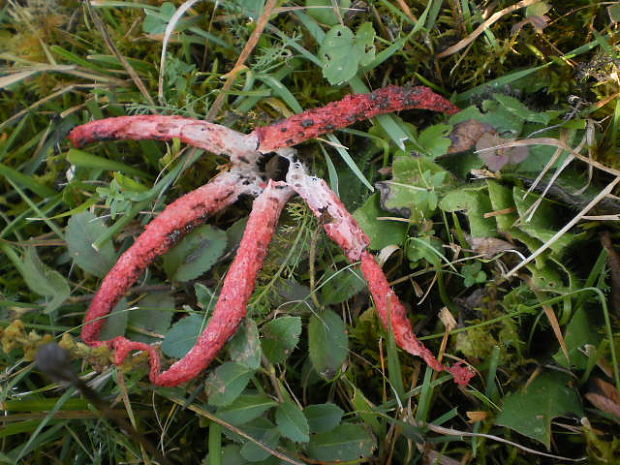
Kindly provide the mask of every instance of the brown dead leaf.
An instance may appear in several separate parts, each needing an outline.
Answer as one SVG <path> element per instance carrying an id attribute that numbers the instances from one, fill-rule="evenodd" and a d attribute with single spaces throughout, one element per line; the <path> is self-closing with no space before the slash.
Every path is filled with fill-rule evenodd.
<path id="1" fill-rule="evenodd" d="M 620 405 L 614 402 L 610 399 L 602 395 L 594 393 L 585 394 L 586 399 L 591 403 L 597 408 L 602 411 L 615 417 L 616 421 L 620 423 Z"/>
<path id="2" fill-rule="evenodd" d="M 488 413 L 484 411 L 468 411 L 467 410 L 466 415 L 468 418 L 470 423 L 474 423 L 478 422 L 483 421 L 488 417 Z"/>
<path id="3" fill-rule="evenodd" d="M 482 135 L 486 133 L 495 133 L 495 131 L 490 125 L 471 119 L 460 123 L 456 124 L 449 136 L 453 144 L 449 148 L 448 153 L 457 153 L 471 149 Z"/>
<path id="4" fill-rule="evenodd" d="M 485 163 L 488 168 L 493 171 L 498 171 L 507 164 L 517 164 L 525 160 L 529 154 L 529 148 L 525 145 L 513 145 L 514 139 L 509 139 L 503 138 L 495 133 L 485 133 L 480 136 L 476 143 L 476 150 L 479 152 L 478 155 Z M 504 148 L 503 144 L 507 144 Z"/>
<path id="5" fill-rule="evenodd" d="M 603 412 L 615 417 L 617 422 L 620 423 L 620 395 L 614 385 L 600 378 L 595 378 L 594 382 L 596 386 L 593 391 L 590 392 L 584 395 L 594 406 Z"/>
<path id="6" fill-rule="evenodd" d="M 473 237 L 466 237 L 473 251 L 479 254 L 483 255 L 483 257 L 489 259 L 502 252 L 515 249 L 515 245 L 511 244 L 511 243 L 501 239 L 490 237 L 481 237 L 477 238 Z"/>

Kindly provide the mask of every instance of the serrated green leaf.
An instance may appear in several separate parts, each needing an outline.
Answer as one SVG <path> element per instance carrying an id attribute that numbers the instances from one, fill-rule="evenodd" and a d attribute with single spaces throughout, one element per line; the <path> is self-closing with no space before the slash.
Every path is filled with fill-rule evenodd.
<path id="1" fill-rule="evenodd" d="M 579 417 L 583 416 L 583 411 L 577 391 L 570 386 L 571 378 L 558 372 L 544 373 L 538 377 L 521 392 L 514 393 L 505 397 L 502 411 L 498 416 L 495 422 L 499 425 L 505 426 L 542 443 L 549 447 L 551 439 L 551 421 L 558 416 L 575 415 Z"/>
<path id="2" fill-rule="evenodd" d="M 357 74 L 359 67 L 368 64 L 374 59 L 375 53 L 374 39 L 375 33 L 371 23 L 364 23 L 359 28 L 356 35 L 347 27 L 343 25 L 333 26 L 326 34 L 321 44 L 319 55 L 323 63 L 323 76 L 333 85 L 338 84 L 352 79 Z"/>
<path id="3" fill-rule="evenodd" d="M 381 207 L 398 215 L 420 221 L 428 218 L 434 214 L 438 200 L 437 190 L 442 188 L 451 182 L 451 177 L 446 170 L 426 158 L 418 157 L 402 156 L 395 159 L 393 163 L 393 180 L 376 183 L 381 195 Z"/>
<path id="4" fill-rule="evenodd" d="M 401 245 L 406 235 L 407 225 L 398 221 L 382 220 L 376 219 L 379 217 L 388 217 L 392 214 L 380 208 L 380 198 L 378 194 L 374 194 L 367 199 L 362 207 L 358 208 L 354 213 L 354 217 L 371 240 L 370 249 L 379 250 L 389 245 Z"/>
<path id="5" fill-rule="evenodd" d="M 482 104 L 482 113 L 477 106 L 471 106 L 464 109 L 450 118 L 449 123 L 454 125 L 472 119 L 488 124 L 494 128 L 503 137 L 517 136 L 521 133 L 524 120 L 518 117 L 503 107 L 500 103 L 495 100 L 485 100 Z"/>
<path id="6" fill-rule="evenodd" d="M 329 379 L 335 375 L 344 362 L 348 354 L 348 341 L 345 324 L 338 314 L 330 310 L 326 310 L 318 314 L 313 314 L 310 320 L 308 328 L 309 352 L 312 363 L 316 371 L 324 377 Z"/>
<path id="7" fill-rule="evenodd" d="M 466 213 L 470 227 L 470 233 L 472 237 L 494 237 L 498 235 L 494 218 L 485 218 L 484 215 L 493 209 L 492 208 L 486 186 L 478 186 L 480 187 L 459 188 L 444 195 L 439 203 L 439 208 L 446 212 L 463 211 Z"/>
<path id="8" fill-rule="evenodd" d="M 236 444 L 229 444 L 221 448 L 221 455 L 219 461 L 215 461 L 213 457 L 208 454 L 202 459 L 201 465 L 211 465 L 215 464 L 222 465 L 247 465 L 248 462 L 240 455 L 241 446 Z"/>
<path id="9" fill-rule="evenodd" d="M 287 359 L 290 354 L 298 344 L 301 331 L 301 318 L 297 317 L 286 316 L 271 321 L 261 327 L 262 338 L 261 343 L 264 354 L 271 363 L 281 363 Z"/>
<path id="10" fill-rule="evenodd" d="M 15 263 L 30 290 L 46 299 L 45 306 L 45 313 L 49 314 L 56 310 L 70 295 L 70 290 L 68 282 L 61 274 L 49 267 L 41 261 L 34 247 L 28 247 L 23 255 L 21 263 Z"/>
<path id="11" fill-rule="evenodd" d="M 207 378 L 205 390 L 208 396 L 208 401 L 209 405 L 218 406 L 226 406 L 231 404 L 244 390 L 252 375 L 253 371 L 242 365 L 234 362 L 225 362 L 214 370 Z"/>
<path id="12" fill-rule="evenodd" d="M 308 421 L 303 413 L 294 403 L 287 401 L 278 406 L 275 413 L 276 424 L 281 434 L 292 441 L 304 443 L 309 441 L 309 428 Z"/>
<path id="13" fill-rule="evenodd" d="M 150 343 L 158 339 L 145 334 L 144 331 L 159 334 L 165 334 L 170 327 L 175 310 L 174 299 L 168 292 L 154 292 L 149 294 L 139 302 L 138 308 L 131 311 L 128 316 L 128 325 L 130 329 L 139 330 L 132 334 L 131 339 L 143 342 Z"/>
<path id="14" fill-rule="evenodd" d="M 229 405 L 218 409 L 217 414 L 219 418 L 232 424 L 238 426 L 253 420 L 259 417 L 269 409 L 278 403 L 265 395 L 261 394 L 252 394 L 250 395 L 244 395 L 240 396 Z"/>
<path id="15" fill-rule="evenodd" d="M 255 321 L 250 318 L 246 318 L 236 333 L 227 345 L 228 350 L 231 360 L 243 365 L 252 370 L 257 370 L 260 366 L 262 353 L 259 338 L 258 329 Z"/>
<path id="16" fill-rule="evenodd" d="M 424 148 L 429 155 L 433 158 L 446 154 L 452 142 L 448 136 L 452 130 L 453 126 L 448 124 L 437 124 L 426 128 L 420 132 L 417 139 L 418 143 Z"/>
<path id="17" fill-rule="evenodd" d="M 308 448 L 308 453 L 310 457 L 316 460 L 329 462 L 359 460 L 370 456 L 375 448 L 375 439 L 367 429 L 360 425 L 347 423 L 340 425 L 330 432 L 316 434 L 311 439 Z"/>
<path id="18" fill-rule="evenodd" d="M 204 316 L 193 314 L 176 321 L 167 333 L 161 347 L 162 351 L 166 356 L 174 358 L 183 358 L 195 344 L 196 340 L 204 328 L 205 322 Z"/>
<path id="19" fill-rule="evenodd" d="M 505 109 L 517 117 L 523 120 L 540 123 L 544 125 L 548 124 L 552 116 L 546 113 L 541 113 L 530 110 L 527 106 L 515 98 L 507 95 L 497 94 L 493 96 Z"/>
<path id="20" fill-rule="evenodd" d="M 320 300 L 323 305 L 334 305 L 345 301 L 357 294 L 367 286 L 366 282 L 358 269 L 348 267 L 344 269 L 333 272 L 329 272 L 325 278 L 325 282 L 321 287 Z"/>
<path id="21" fill-rule="evenodd" d="M 323 404 L 310 405 L 304 408 L 304 412 L 307 419 L 310 431 L 314 433 L 322 433 L 331 431 L 341 422 L 344 411 L 338 406 L 332 403 L 327 403 Z"/>
<path id="22" fill-rule="evenodd" d="M 85 271 L 98 277 L 104 277 L 114 264 L 116 260 L 117 256 L 111 241 L 107 242 L 98 250 L 93 247 L 93 243 L 100 237 L 107 232 L 109 228 L 107 228 L 102 220 L 96 217 L 90 212 L 87 211 L 77 214 L 71 217 L 68 222 L 65 237 L 69 253 L 77 265 Z"/>
<path id="23" fill-rule="evenodd" d="M 531 236 L 543 242 L 547 241 L 555 235 L 562 224 L 562 220 L 558 216 L 558 209 L 550 200 L 543 199 L 537 208 L 536 212 L 529 221 L 522 221 L 518 228 Z M 513 190 L 513 200 L 518 212 L 520 218 L 526 218 L 528 210 L 540 196 L 538 194 L 532 193 L 526 195 L 526 191 L 514 185 Z M 557 239 L 550 247 L 554 252 L 559 252 L 576 240 L 578 236 L 572 233 L 567 232 Z"/>
<path id="24" fill-rule="evenodd" d="M 268 419 L 261 417 L 253 421 L 244 425 L 243 430 L 248 434 L 264 445 L 270 448 L 276 448 L 280 437 L 280 433 Z M 244 459 L 253 462 L 263 461 L 269 457 L 270 453 L 253 442 L 248 441 L 243 444 L 241 450 L 241 454 Z"/>
<path id="25" fill-rule="evenodd" d="M 554 359 L 565 367 L 574 366 L 578 369 L 586 369 L 588 362 L 588 357 L 582 352 L 586 345 L 598 346 L 603 338 L 601 327 L 602 323 L 600 315 L 595 312 L 591 312 L 587 306 L 582 306 L 576 310 L 570 321 L 566 326 L 564 333 L 564 338 L 568 351 L 570 362 L 566 360 L 566 357 L 560 348 L 554 356 Z"/>
<path id="26" fill-rule="evenodd" d="M 378 418 L 378 414 L 374 413 L 371 402 L 365 397 L 361 390 L 354 386 L 354 393 L 351 399 L 351 402 L 357 413 L 363 421 L 365 423 L 369 426 L 375 434 L 379 434 L 381 432 L 385 432 L 385 428 L 382 423 L 379 422 Z M 400 376 L 400 370 L 397 375 Z M 391 343 L 395 345 L 393 341 Z"/>
<path id="27" fill-rule="evenodd" d="M 198 282 L 194 284 L 194 289 L 197 301 L 198 307 L 204 310 L 206 315 L 210 315 L 216 304 L 217 303 L 218 295 L 216 294 L 210 289 L 203 284 Z"/>
<path id="28" fill-rule="evenodd" d="M 227 238 L 225 232 L 210 225 L 204 225 L 197 228 L 181 240 L 182 241 L 163 256 L 163 263 L 165 271 L 170 278 L 177 281 L 188 281 L 196 278 L 210 269 L 225 250 Z"/>
<path id="29" fill-rule="evenodd" d="M 124 297 L 112 310 L 106 317 L 105 321 L 99 336 L 101 340 L 110 340 L 116 337 L 125 335 L 128 323 L 129 313 L 127 310 L 127 301 Z"/>

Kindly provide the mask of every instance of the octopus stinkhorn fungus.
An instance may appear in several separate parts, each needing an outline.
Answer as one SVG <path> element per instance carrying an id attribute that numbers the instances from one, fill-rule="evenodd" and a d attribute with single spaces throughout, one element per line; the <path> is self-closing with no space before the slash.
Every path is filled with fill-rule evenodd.
<path id="1" fill-rule="evenodd" d="M 178 138 L 183 142 L 210 152 L 230 156 L 230 168 L 199 188 L 176 200 L 154 219 L 132 245 L 120 258 L 104 279 L 86 314 L 81 336 L 84 342 L 92 346 L 107 345 L 115 351 L 115 363 L 121 364 L 131 351 L 147 351 L 150 362 L 150 379 L 155 385 L 174 386 L 194 378 L 206 368 L 237 329 L 246 314 L 246 308 L 283 207 L 294 194 L 299 195 L 322 222 L 327 235 L 340 246 L 351 262 L 361 262 L 361 270 L 369 285 L 380 319 L 402 349 L 421 358 L 436 371 L 449 371 L 457 384 L 466 385 L 474 374 L 468 368 L 458 363 L 448 367 L 440 363 L 430 351 L 415 336 L 404 306 L 391 288 L 381 268 L 368 250 L 369 240 L 356 221 L 324 180 L 308 174 L 291 146 L 358 121 L 382 114 L 408 109 L 424 109 L 454 114 L 459 108 L 424 86 L 407 88 L 390 86 L 367 94 L 349 95 L 341 100 L 291 117 L 273 125 L 259 128 L 247 135 L 217 124 L 174 116 L 127 116 L 94 121 L 74 128 L 68 137 L 76 147 L 98 141 L 124 139 L 145 139 L 168 140 Z M 159 354 L 155 346 L 119 337 L 105 341 L 99 339 L 104 319 L 152 261 L 170 249 L 182 236 L 209 216 L 233 203 L 243 194 L 255 197 L 247 225 L 237 253 L 228 272 L 212 317 L 193 348 L 181 359 L 162 372 Z M 260 159 L 272 152 L 288 161 L 288 169 L 284 181 L 269 180 Z"/>

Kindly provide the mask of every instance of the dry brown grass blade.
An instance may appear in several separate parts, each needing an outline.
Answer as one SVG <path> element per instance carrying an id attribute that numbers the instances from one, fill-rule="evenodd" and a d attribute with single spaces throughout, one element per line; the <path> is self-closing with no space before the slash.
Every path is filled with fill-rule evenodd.
<path id="1" fill-rule="evenodd" d="M 617 177 L 620 176 L 620 170 L 614 169 L 587 157 L 577 152 L 565 143 L 557 139 L 544 137 L 542 138 L 536 138 L 511 141 L 503 143 L 500 146 L 486 147 L 475 152 L 478 153 L 496 150 L 499 148 L 504 148 L 520 146 L 541 145 L 547 145 L 557 147 L 567 151 L 576 158 L 594 167 Z"/>
<path id="2" fill-rule="evenodd" d="M 540 2 L 542 0 L 522 0 L 516 4 L 499 11 L 492 15 L 477 28 L 467 37 L 437 55 L 437 58 L 443 58 L 453 54 L 466 47 L 480 35 L 489 27 L 504 16 L 517 10 Z"/>
<path id="3" fill-rule="evenodd" d="M 65 87 L 35 102 L 24 109 L 20 111 L 1 123 L 0 124 L 0 130 L 1 130 L 8 125 L 19 119 L 31 111 L 35 109 L 49 101 L 54 99 L 57 97 L 80 88 L 90 88 L 103 87 L 103 85 L 93 84 L 74 84 Z"/>
<path id="4" fill-rule="evenodd" d="M 138 74 L 133 68 L 122 54 L 121 54 L 111 38 L 104 23 L 96 10 L 91 6 L 90 2 L 86 2 L 85 4 L 96 26 L 103 38 L 105 43 L 108 48 L 120 62 L 144 97 L 151 107 L 155 107 L 155 103 Z"/>
<path id="5" fill-rule="evenodd" d="M 213 121 L 220 111 L 227 93 L 234 83 L 237 75 L 243 68 L 246 61 L 258 43 L 259 39 L 268 23 L 269 19 L 279 0 L 267 0 L 263 12 L 257 21 L 256 27 L 247 41 L 232 70 L 227 74 L 227 78 L 223 86 L 206 116 L 205 121 Z"/>
<path id="6" fill-rule="evenodd" d="M 583 216 L 613 190 L 620 180 L 620 175 L 611 182 L 593 199 L 572 219 L 537 250 L 507 273 L 506 272 L 505 279 L 513 275 L 520 269 L 535 259 L 545 251 L 563 235 L 581 220 Z"/>
<path id="7" fill-rule="evenodd" d="M 570 361 L 568 349 L 558 320 L 552 307 L 547 305 L 543 305 L 543 309 L 548 320 L 551 326 L 555 336 L 559 343 L 561 349 L 567 361 Z"/>
<path id="8" fill-rule="evenodd" d="M 443 427 L 429 423 L 423 424 L 430 430 L 439 434 L 459 437 L 478 437 L 485 438 L 502 443 L 510 445 L 526 452 L 541 456 L 569 462 L 581 462 L 587 459 L 586 457 L 576 458 L 563 457 L 539 451 L 505 439 L 495 435 L 480 433 L 475 433 L 448 428 Z"/>

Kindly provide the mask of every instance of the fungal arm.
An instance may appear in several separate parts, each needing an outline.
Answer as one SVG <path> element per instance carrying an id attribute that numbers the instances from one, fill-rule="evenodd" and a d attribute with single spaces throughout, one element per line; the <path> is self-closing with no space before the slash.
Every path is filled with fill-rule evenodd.
<path id="1" fill-rule="evenodd" d="M 298 165 L 292 164 L 288 181 L 293 188 L 309 206 L 315 215 L 323 221 L 323 226 L 328 236 L 342 248 L 350 262 L 361 261 L 361 270 L 368 284 L 379 316 L 386 329 L 393 332 L 396 343 L 403 349 L 413 355 L 421 357 L 429 366 L 438 371 L 447 370 L 453 375 L 455 382 L 466 386 L 473 375 L 466 367 L 456 364 L 449 368 L 441 364 L 428 348 L 418 340 L 408 319 L 406 309 L 390 286 L 385 275 L 373 256 L 367 249 L 370 241 L 357 222 L 323 179 L 306 175 L 300 170 Z"/>
<path id="2" fill-rule="evenodd" d="M 223 154 L 234 158 L 245 157 L 257 157 L 256 148 L 258 142 L 256 136 L 242 134 L 227 127 L 199 120 L 175 116 L 149 115 L 138 115 L 107 118 L 93 121 L 77 127 L 70 132 L 69 137 L 74 146 L 79 147 L 93 142 L 111 140 L 142 140 L 146 139 L 163 140 L 171 140 L 176 137 L 183 142 L 216 154 Z"/>
<path id="3" fill-rule="evenodd" d="M 235 202 L 241 194 L 245 193 L 245 187 L 241 185 L 238 173 L 225 172 L 207 184 L 183 196 L 168 206 L 152 221 L 147 225 L 144 232 L 120 258 L 106 276 L 93 299 L 85 317 L 81 338 L 89 345 L 99 345 L 98 337 L 107 315 L 134 283 L 152 261 L 158 256 L 166 252 L 194 227 L 202 222 L 204 218 Z"/>
<path id="4" fill-rule="evenodd" d="M 349 126 L 357 121 L 368 119 L 381 114 L 410 109 L 423 109 L 452 114 L 456 113 L 461 110 L 443 97 L 422 86 L 408 87 L 389 86 L 374 91 L 368 94 L 357 94 L 347 95 L 342 99 L 322 107 L 309 110 L 293 116 L 273 125 L 258 128 L 253 132 L 259 141 L 258 150 L 262 153 L 267 153 L 283 147 L 289 147 L 332 131 Z"/>
<path id="5" fill-rule="evenodd" d="M 247 312 L 247 303 L 254 289 L 257 275 L 261 268 L 282 209 L 293 193 L 285 184 L 270 181 L 266 188 L 256 199 L 236 256 L 227 274 L 217 303 L 212 316 L 193 348 L 183 357 L 162 373 L 160 356 L 156 348 L 151 345 L 118 337 L 110 341 L 97 341 L 103 319 L 99 319 L 97 324 L 91 319 L 96 309 L 101 309 L 99 317 L 103 316 L 109 312 L 113 303 L 107 299 L 107 294 L 114 293 L 119 299 L 124 291 L 114 291 L 113 285 L 114 277 L 106 277 L 99 293 L 89 311 L 87 324 L 81 338 L 91 345 L 107 344 L 115 350 L 115 364 L 121 364 L 131 351 L 140 350 L 149 353 L 150 369 L 149 379 L 155 384 L 162 386 L 174 386 L 195 378 L 211 363 L 225 344 L 234 334 Z M 153 236 L 153 227 L 142 235 L 138 242 L 146 236 L 150 241 Z M 127 268 L 123 268 L 109 274 L 113 276 L 125 275 Z M 181 213 L 178 208 L 171 209 L 175 215 Z M 163 253 L 158 248 L 152 255 Z M 211 192 L 215 193 L 216 189 L 212 187 Z M 212 183 L 202 187 L 211 187 Z"/>

